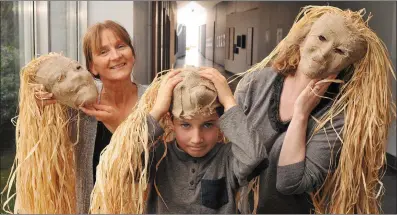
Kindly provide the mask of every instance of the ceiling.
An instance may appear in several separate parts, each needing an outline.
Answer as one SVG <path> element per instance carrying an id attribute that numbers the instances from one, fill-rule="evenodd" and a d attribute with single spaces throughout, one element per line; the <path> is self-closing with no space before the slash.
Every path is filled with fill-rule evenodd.
<path id="1" fill-rule="evenodd" d="M 210 9 L 220 2 L 222 1 L 214 1 L 210 0 L 212 1 L 193 1 L 197 3 L 205 9 L 208 10 Z M 177 7 L 178 9 L 182 8 L 187 5 L 187 4 L 191 2 L 192 1 L 176 1 L 177 3 Z"/>

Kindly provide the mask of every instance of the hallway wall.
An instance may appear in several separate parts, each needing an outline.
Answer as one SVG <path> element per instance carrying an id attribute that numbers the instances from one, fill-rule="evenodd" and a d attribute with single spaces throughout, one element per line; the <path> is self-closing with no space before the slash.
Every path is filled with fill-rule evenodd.
<path id="1" fill-rule="evenodd" d="M 149 2 L 134 1 L 133 20 L 133 44 L 136 54 L 136 62 L 134 67 L 134 71 L 133 75 L 135 80 L 139 83 L 144 84 L 149 84 L 153 77 L 151 77 L 151 54 L 150 47 L 152 35 L 151 34 L 151 18 L 150 14 L 151 8 L 150 8 Z"/>
<path id="2" fill-rule="evenodd" d="M 258 62 L 258 50 L 259 46 L 254 44 L 261 44 L 259 33 L 259 24 L 260 20 L 259 9 L 255 7 L 255 9 L 243 12 L 228 14 L 226 20 L 226 28 L 227 29 L 234 27 L 234 44 L 237 44 L 237 35 L 247 35 L 247 30 L 249 27 L 253 27 L 253 47 L 252 62 Z M 239 50 L 238 54 L 234 52 L 234 60 L 229 59 L 225 59 L 225 69 L 233 73 L 239 73 L 244 71 L 251 67 L 246 63 L 247 53 L 247 48 L 238 48 Z M 226 41 L 229 41 L 229 36 L 226 30 L 226 37 Z M 226 48 L 228 46 L 228 42 L 226 42 Z"/>
<path id="3" fill-rule="evenodd" d="M 226 11 L 226 29 L 224 30 L 226 35 L 229 27 L 235 27 L 235 43 L 236 45 L 237 35 L 247 35 L 247 28 L 253 27 L 253 38 L 252 65 L 253 65 L 259 62 L 269 54 L 275 47 L 278 43 L 277 38 L 277 31 L 280 39 L 284 38 L 292 25 L 295 17 L 302 6 L 307 4 L 304 2 L 227 2 Z M 225 59 L 225 69 L 230 72 L 235 73 L 244 72 L 252 66 L 247 64 L 247 49 L 239 48 L 239 53 L 234 55 L 234 60 Z"/>
<path id="4" fill-rule="evenodd" d="M 177 49 L 176 58 L 182 57 L 186 55 L 186 25 L 178 25 L 177 30 L 176 29 L 177 33 L 178 40 L 177 38 L 178 45 Z M 179 32 L 179 36 L 178 34 Z"/>
<path id="5" fill-rule="evenodd" d="M 202 24 L 204 25 L 199 26 L 199 36 L 198 49 L 201 54 L 205 57 L 206 57 L 206 28 L 206 24 Z"/>
<path id="6" fill-rule="evenodd" d="M 205 41 L 206 45 L 205 46 L 205 55 L 207 59 L 212 60 L 214 59 L 213 56 L 214 41 L 213 36 L 214 38 L 214 29 L 215 23 L 214 25 L 216 12 L 213 7 L 211 10 L 207 10 L 206 32 Z"/>
<path id="7" fill-rule="evenodd" d="M 170 59 L 170 64 L 168 65 L 175 65 L 176 59 L 176 54 L 177 52 L 174 47 L 175 47 L 175 42 L 177 23 L 177 7 L 176 2 L 172 2 L 169 4 L 171 4 L 169 9 L 170 11 L 170 47 L 169 51 Z"/>
<path id="8" fill-rule="evenodd" d="M 225 37 L 226 40 L 226 11 L 228 3 L 229 2 L 221 2 L 214 7 L 215 13 L 215 38 L 219 36 L 221 37 Z M 220 65 L 224 66 L 225 64 L 225 59 L 226 55 L 225 54 L 226 51 L 225 44 L 224 45 L 220 47 L 215 47 L 215 51 L 214 62 Z"/>

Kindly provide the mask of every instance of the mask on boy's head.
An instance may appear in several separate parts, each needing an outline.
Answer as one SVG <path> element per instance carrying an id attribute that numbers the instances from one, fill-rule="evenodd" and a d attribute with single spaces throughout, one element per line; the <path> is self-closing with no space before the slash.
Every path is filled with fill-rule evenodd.
<path id="1" fill-rule="evenodd" d="M 77 108 L 82 105 L 91 104 L 95 102 L 98 94 L 93 78 L 89 72 L 83 68 L 78 62 L 63 56 L 51 53 L 50 58 L 46 59 L 40 64 L 35 77 L 36 82 L 44 85 L 46 91 L 53 93 L 55 99 L 60 103 L 73 108 Z"/>
<path id="2" fill-rule="evenodd" d="M 195 68 L 184 68 L 183 71 L 179 74 L 185 78 L 174 88 L 173 94 L 172 115 L 177 118 L 182 118 L 189 119 L 198 114 L 210 115 L 216 112 L 216 108 L 221 106 L 217 98 L 217 94 L 216 89 L 212 82 L 209 80 L 201 77 L 197 72 L 203 69 Z"/>

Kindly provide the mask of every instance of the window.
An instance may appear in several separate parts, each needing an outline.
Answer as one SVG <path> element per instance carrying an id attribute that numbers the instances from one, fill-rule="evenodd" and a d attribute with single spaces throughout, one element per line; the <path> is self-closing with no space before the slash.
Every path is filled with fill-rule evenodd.
<path id="1" fill-rule="evenodd" d="M 17 114 L 19 83 L 19 74 L 22 67 L 32 60 L 34 56 L 38 56 L 52 52 L 61 52 L 66 56 L 72 58 L 81 62 L 85 62 L 82 52 L 82 39 L 87 27 L 87 2 L 67 1 L 0 1 L 1 35 L 1 49 L 0 98 L 1 105 L 0 114 L 0 189 L 3 190 L 8 178 L 15 155 L 15 127 L 11 121 Z M 4 212 L 0 206 L 0 213 Z"/>

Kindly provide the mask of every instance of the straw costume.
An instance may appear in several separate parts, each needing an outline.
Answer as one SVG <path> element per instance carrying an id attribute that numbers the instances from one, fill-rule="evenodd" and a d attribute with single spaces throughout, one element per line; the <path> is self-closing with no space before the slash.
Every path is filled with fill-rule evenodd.
<path id="1" fill-rule="evenodd" d="M 4 203 L 3 207 L 6 211 L 11 213 L 8 202 L 15 197 L 14 213 L 76 213 L 76 183 L 74 151 L 74 143 L 77 143 L 78 135 L 71 138 L 70 133 L 78 128 L 77 124 L 79 120 L 76 111 L 70 110 L 79 106 L 96 102 L 97 90 L 91 74 L 82 68 L 77 62 L 56 53 L 50 53 L 33 60 L 22 69 L 20 75 L 19 108 L 19 113 L 16 125 L 16 155 L 13 167 L 5 189 L 2 194 L 7 190 L 7 199 Z M 44 85 L 46 92 L 51 92 L 59 102 L 53 105 L 39 107 L 36 103 L 34 91 L 40 85 Z M 11 189 L 15 184 L 16 193 L 11 195 Z"/>
<path id="2" fill-rule="evenodd" d="M 381 182 L 385 165 L 386 142 L 391 121 L 395 116 L 395 106 L 392 101 L 389 78 L 394 72 L 386 47 L 376 34 L 368 26 L 369 16 L 367 20 L 363 19 L 365 9 L 355 12 L 328 6 L 306 6 L 298 15 L 289 33 L 267 57 L 247 71 L 238 86 L 235 95 L 239 104 L 243 107 L 254 130 L 262 134 L 263 144 L 267 145 L 269 153 L 269 167 L 255 180 L 254 191 L 254 207 L 258 213 L 309 213 L 310 199 L 313 204 L 315 213 L 335 213 L 339 214 L 354 213 L 381 213 L 380 202 L 384 188 Z M 363 57 L 339 73 L 337 79 L 341 79 L 344 83 L 333 83 L 319 104 L 313 111 L 309 120 L 307 131 L 306 158 L 303 162 L 285 166 L 276 166 L 288 123 L 277 120 L 279 99 L 284 78 L 294 72 L 301 59 L 300 44 L 305 38 L 314 22 L 325 14 L 335 14 L 344 18 L 347 28 L 353 32 L 352 37 L 362 42 L 365 53 Z M 356 50 L 349 50 L 354 54 Z"/>

